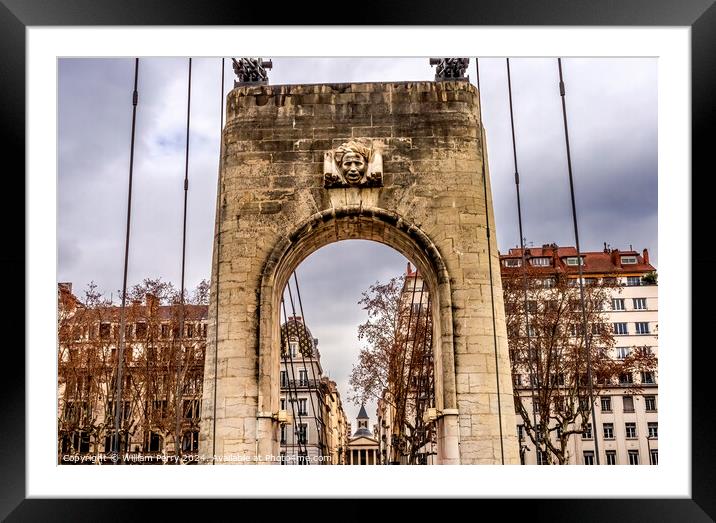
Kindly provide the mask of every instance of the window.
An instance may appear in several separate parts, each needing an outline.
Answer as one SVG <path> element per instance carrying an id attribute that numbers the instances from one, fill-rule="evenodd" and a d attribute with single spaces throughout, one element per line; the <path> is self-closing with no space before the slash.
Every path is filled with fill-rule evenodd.
<path id="1" fill-rule="evenodd" d="M 161 327 L 161 337 L 164 338 L 168 338 L 169 336 L 170 330 L 170 326 L 167 324 L 162 324 Z"/>
<path id="2" fill-rule="evenodd" d="M 297 357 L 297 355 L 299 347 L 299 342 L 297 341 L 290 341 L 289 344 L 291 357 Z"/>
<path id="3" fill-rule="evenodd" d="M 604 277 L 603 280 L 603 284 L 607 286 L 615 286 L 619 283 L 617 283 L 617 279 L 614 277 Z"/>
<path id="4" fill-rule="evenodd" d="M 592 424 L 588 423 L 582 434 L 582 439 L 592 439 Z"/>
<path id="5" fill-rule="evenodd" d="M 626 280 L 627 280 L 626 285 L 629 286 L 640 286 L 641 284 L 641 277 L 639 276 L 628 276 Z"/>
<path id="6" fill-rule="evenodd" d="M 624 298 L 614 298 L 616 299 L 612 299 L 612 303 L 611 304 L 612 310 L 617 310 L 621 311 L 625 310 Z"/>
<path id="7" fill-rule="evenodd" d="M 549 465 L 546 454 L 545 452 L 541 450 L 537 450 L 537 464 L 540 465 Z"/>
<path id="8" fill-rule="evenodd" d="M 525 439 L 524 430 L 524 425 L 517 425 L 517 431 L 518 439 L 519 441 L 523 441 Z"/>
<path id="9" fill-rule="evenodd" d="M 628 385 L 633 384 L 633 375 L 630 373 L 621 373 L 619 376 L 619 384 L 622 385 Z"/>
<path id="10" fill-rule="evenodd" d="M 538 309 L 537 302 L 534 300 L 528 300 L 527 304 L 527 308 L 529 313 L 536 313 Z"/>
<path id="11" fill-rule="evenodd" d="M 281 387 L 288 387 L 288 378 L 287 371 L 280 371 L 280 381 Z"/>
<path id="12" fill-rule="evenodd" d="M 138 338 L 146 338 L 147 332 L 147 324 L 143 322 L 139 322 L 135 324 L 135 337 Z"/>
<path id="13" fill-rule="evenodd" d="M 535 337 L 538 335 L 538 331 L 537 330 L 533 325 L 529 325 L 527 331 L 529 337 Z"/>
<path id="14" fill-rule="evenodd" d="M 99 332 L 100 338 L 104 339 L 108 339 L 110 337 L 111 327 L 110 323 L 101 323 L 99 327 Z"/>
<path id="15" fill-rule="evenodd" d="M 186 327 L 186 336 L 189 338 L 193 338 L 194 336 L 194 325 L 192 324 L 188 324 Z"/>
<path id="16" fill-rule="evenodd" d="M 614 439 L 614 430 L 613 423 L 603 423 L 603 431 L 604 439 Z"/>
<path id="17" fill-rule="evenodd" d="M 544 278 L 540 280 L 539 280 L 542 286 L 546 288 L 553 288 L 556 284 L 555 278 L 549 277 L 548 278 Z"/>
<path id="18" fill-rule="evenodd" d="M 651 438 L 658 438 L 658 422 L 650 422 L 647 424 L 648 428 L 648 437 Z"/>
<path id="19" fill-rule="evenodd" d="M 594 452 L 592 451 L 584 451 L 583 454 L 584 461 L 584 465 L 594 465 Z"/>
<path id="20" fill-rule="evenodd" d="M 308 443 L 307 434 L 307 424 L 305 423 L 299 423 L 297 427 L 296 435 L 299 443 L 304 444 Z"/>
<path id="21" fill-rule="evenodd" d="M 511 258 L 513 259 L 506 259 L 502 262 L 505 267 L 520 267 L 521 265 L 521 259 Z"/>
<path id="22" fill-rule="evenodd" d="M 198 451 L 199 435 L 199 430 L 184 433 L 182 441 L 182 450 L 185 452 L 194 452 Z"/>
<path id="23" fill-rule="evenodd" d="M 308 415 L 307 406 L 307 399 L 303 398 L 302 399 L 298 399 L 298 414 L 302 416 Z"/>
<path id="24" fill-rule="evenodd" d="M 570 266 L 576 266 L 580 265 L 580 258 L 576 257 L 570 257 L 566 258 L 566 264 Z M 584 265 L 584 260 L 585 259 L 581 258 L 581 265 Z"/>
<path id="25" fill-rule="evenodd" d="M 628 452 L 629 464 L 632 465 L 638 465 L 639 463 L 639 451 L 637 450 L 629 450 Z"/>
<path id="26" fill-rule="evenodd" d="M 650 464 L 653 465 L 658 465 L 658 449 L 651 449 L 650 452 Z"/>
<path id="27" fill-rule="evenodd" d="M 513 386 L 518 387 L 522 386 L 522 375 L 520 374 L 513 374 Z"/>
<path id="28" fill-rule="evenodd" d="M 307 370 L 306 369 L 303 369 L 299 370 L 299 386 L 309 386 Z"/>
<path id="29" fill-rule="evenodd" d="M 647 322 L 636 322 L 635 324 L 636 330 L 636 334 L 649 334 L 649 323 Z"/>
<path id="30" fill-rule="evenodd" d="M 621 259 L 621 263 L 622 265 L 631 264 L 636 264 L 637 260 L 636 256 L 622 256 Z"/>
<path id="31" fill-rule="evenodd" d="M 422 309 L 422 304 L 420 303 L 412 303 L 412 307 L 411 307 L 413 315 L 418 315 L 421 313 Z"/>
<path id="32" fill-rule="evenodd" d="M 184 417 L 187 419 L 198 419 L 200 416 L 200 400 L 196 399 L 197 400 L 184 400 L 183 405 Z"/>
<path id="33" fill-rule="evenodd" d="M 612 412 L 611 396 L 604 396 L 602 397 L 601 398 L 601 408 L 602 412 Z"/>
<path id="34" fill-rule="evenodd" d="M 642 384 L 653 384 L 655 383 L 654 374 L 653 372 L 647 371 L 641 371 L 641 380 Z"/>
<path id="35" fill-rule="evenodd" d="M 616 459 L 616 451 L 612 450 L 607 450 L 605 454 L 606 454 L 606 464 L 609 465 L 615 465 L 617 464 Z"/>
<path id="36" fill-rule="evenodd" d="M 646 298 L 634 298 L 633 301 L 633 308 L 636 310 L 645 310 L 647 309 Z"/>
<path id="37" fill-rule="evenodd" d="M 626 347 L 616 347 L 616 355 L 617 359 L 622 360 L 626 358 L 630 355 L 630 348 Z"/>
<path id="38" fill-rule="evenodd" d="M 613 323 L 613 333 L 617 335 L 624 335 L 628 334 L 627 323 L 623 322 L 619 322 L 621 323 Z"/>
<path id="39" fill-rule="evenodd" d="M 155 432 L 150 432 L 146 442 L 147 448 L 147 452 L 162 452 L 162 437 Z"/>
<path id="40" fill-rule="evenodd" d="M 551 264 L 551 259 L 546 257 L 542 257 L 538 258 L 532 258 L 529 262 L 534 266 L 550 266 Z"/>
<path id="41" fill-rule="evenodd" d="M 285 398 L 281 398 L 280 401 L 280 410 L 286 410 L 286 400 Z"/>
<path id="42" fill-rule="evenodd" d="M 634 412 L 633 396 L 623 396 L 623 411 L 626 412 Z"/>
<path id="43" fill-rule="evenodd" d="M 625 424 L 626 438 L 632 438 L 632 439 L 637 437 L 636 427 L 636 423 L 634 422 L 627 422 Z"/>
<path id="44" fill-rule="evenodd" d="M 281 425 L 280 444 L 285 445 L 287 442 L 286 436 L 287 434 L 287 425 Z"/>
<path id="45" fill-rule="evenodd" d="M 645 404 L 645 410 L 648 412 L 653 412 L 657 410 L 656 407 L 656 396 L 644 396 Z"/>

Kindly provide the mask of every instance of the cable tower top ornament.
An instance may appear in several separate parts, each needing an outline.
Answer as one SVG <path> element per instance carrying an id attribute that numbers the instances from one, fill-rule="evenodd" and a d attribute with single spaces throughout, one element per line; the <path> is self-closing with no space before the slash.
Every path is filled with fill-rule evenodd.
<path id="1" fill-rule="evenodd" d="M 469 81 L 469 76 L 464 76 L 469 64 L 469 58 L 430 58 L 430 66 L 437 66 L 436 69 L 435 81 L 456 80 L 464 80 Z"/>
<path id="2" fill-rule="evenodd" d="M 233 64 L 233 68 L 237 78 L 234 82 L 234 87 L 246 85 L 264 85 L 268 84 L 268 75 L 267 70 L 272 68 L 272 61 L 259 58 L 232 58 Z"/>

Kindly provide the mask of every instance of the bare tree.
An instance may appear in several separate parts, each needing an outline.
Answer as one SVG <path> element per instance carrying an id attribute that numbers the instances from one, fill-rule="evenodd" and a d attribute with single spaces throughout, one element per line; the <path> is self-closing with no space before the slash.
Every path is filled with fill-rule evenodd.
<path id="1" fill-rule="evenodd" d="M 206 335 L 205 315 L 207 306 L 188 304 L 182 308 L 178 292 L 172 285 L 158 278 L 145 280 L 128 291 L 129 300 L 126 311 L 125 353 L 121 407 L 120 452 L 134 451 L 167 454 L 172 452 L 178 459 L 163 461 L 180 464 L 183 451 L 196 451 Z M 63 453 L 87 453 L 93 439 L 95 453 L 99 453 L 103 440 L 105 451 L 110 449 L 109 440 L 115 432 L 114 421 L 120 309 L 100 294 L 94 284 L 89 285 L 83 302 L 65 291 L 60 291 L 60 314 L 58 318 L 58 390 L 59 394 L 58 417 L 59 450 Z M 203 290 L 197 289 L 194 294 L 199 296 Z"/>
<path id="2" fill-rule="evenodd" d="M 421 449 L 434 438 L 433 426 L 424 424 L 424 414 L 427 408 L 434 406 L 432 344 L 432 319 L 427 289 L 415 287 L 402 276 L 383 284 L 377 282 L 364 292 L 359 302 L 368 313 L 368 320 L 358 327 L 359 338 L 367 343 L 360 351 L 358 363 L 352 369 L 350 384 L 354 392 L 351 398 L 354 402 L 364 402 L 371 398 L 379 398 L 393 410 L 391 462 L 417 463 Z"/>
<path id="3" fill-rule="evenodd" d="M 614 345 L 614 338 L 603 308 L 617 287 L 605 280 L 590 280 L 584 287 L 584 316 L 578 281 L 559 274 L 548 277 L 536 270 L 529 267 L 503 275 L 502 281 L 510 354 L 513 376 L 515 407 L 521 418 L 528 437 L 549 463 L 565 464 L 569 460 L 567 445 L 571 436 L 585 432 L 590 422 L 592 406 L 590 399 L 590 375 L 591 379 L 591 399 L 596 402 L 599 395 L 627 380 L 622 377 L 637 371 L 650 371 L 656 368 L 657 360 L 649 350 L 632 350 L 625 359 L 612 358 L 611 350 Z M 629 393 L 637 392 L 640 387 L 636 383 L 628 388 Z"/>

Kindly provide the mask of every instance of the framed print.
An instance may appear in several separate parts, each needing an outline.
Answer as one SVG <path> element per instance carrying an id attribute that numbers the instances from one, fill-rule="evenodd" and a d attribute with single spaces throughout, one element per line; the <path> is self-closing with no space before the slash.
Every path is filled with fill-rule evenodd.
<path id="1" fill-rule="evenodd" d="M 698 229 L 711 222 L 702 210 L 709 204 L 697 201 L 708 191 L 693 191 L 696 170 L 701 168 L 707 150 L 705 142 L 712 127 L 713 57 L 716 11 L 710 1 L 691 1 L 676 7 L 665 2 L 649 3 L 634 1 L 595 10 L 587 3 L 546 2 L 527 6 L 497 2 L 478 8 L 465 5 L 462 9 L 446 9 L 427 4 L 414 6 L 409 13 L 391 6 L 381 7 L 374 16 L 365 9 L 357 17 L 367 27 L 338 25 L 324 10 L 317 9 L 315 18 L 288 21 L 287 11 L 268 15 L 253 8 L 218 2 L 210 8 L 194 3 L 158 3 L 129 10 L 119 6 L 86 2 L 69 6 L 62 2 L 51 4 L 2 0 L 0 7 L 5 72 L 0 90 L 5 101 L 1 108 L 5 128 L 10 130 L 5 150 L 20 163 L 12 172 L 26 171 L 24 184 L 19 176 L 7 176 L 16 186 L 11 194 L 27 196 L 26 231 L 21 240 L 6 243 L 13 246 L 2 259 L 9 272 L 25 274 L 24 295 L 26 299 L 26 358 L 12 363 L 17 371 L 8 373 L 2 385 L 6 390 L 7 425 L 5 446 L 1 451 L 5 474 L 1 514 L 12 521 L 48 517 L 55 519 L 91 519 L 93 514 L 108 511 L 128 517 L 147 503 L 134 498 L 193 498 L 199 507 L 204 506 L 203 498 L 238 498 L 224 501 L 234 508 L 251 500 L 256 509 L 261 504 L 252 498 L 293 498 L 276 507 L 293 507 L 309 502 L 308 498 L 355 498 L 359 506 L 360 498 L 467 498 L 513 507 L 539 519 L 601 519 L 619 514 L 619 519 L 707 521 L 716 516 L 716 506 L 712 495 L 714 451 L 710 443 L 713 425 L 709 400 L 707 350 L 694 350 L 694 325 L 703 325 L 705 308 L 690 304 L 691 281 L 699 281 L 699 287 L 708 288 L 708 278 L 702 278 L 713 256 L 709 242 L 696 235 Z M 140 469 L 129 467 L 71 467 L 48 461 L 48 439 L 56 446 L 57 418 L 54 383 L 41 386 L 50 374 L 56 373 L 56 301 L 59 258 L 57 245 L 65 239 L 55 230 L 62 217 L 58 202 L 59 171 L 61 167 L 60 135 L 63 131 L 59 117 L 60 111 L 88 112 L 115 121 L 117 128 L 128 129 L 131 108 L 113 102 L 132 92 L 131 82 L 119 86 L 110 67 L 97 70 L 109 77 L 100 83 L 107 102 L 92 92 L 96 85 L 79 81 L 62 83 L 72 71 L 72 65 L 92 58 L 104 64 L 122 61 L 122 67 L 129 66 L 139 57 L 139 118 L 187 120 L 186 141 L 193 144 L 189 139 L 189 108 L 169 100 L 162 111 L 142 116 L 142 67 L 161 67 L 165 76 L 155 76 L 150 82 L 170 82 L 180 77 L 173 88 L 184 96 L 186 58 L 193 57 L 194 77 L 194 104 L 219 107 L 219 82 L 201 84 L 201 70 L 238 49 L 244 53 L 272 58 L 273 62 L 260 63 L 280 78 L 277 64 L 287 68 L 291 59 L 312 58 L 313 62 L 300 62 L 301 80 L 278 81 L 277 89 L 288 83 L 310 85 L 322 82 L 311 68 L 336 67 L 336 61 L 322 66 L 319 57 L 355 58 L 344 67 L 360 68 L 373 61 L 398 62 L 401 57 L 424 61 L 430 77 L 441 74 L 428 65 L 428 57 L 453 54 L 486 57 L 480 60 L 481 91 L 490 92 L 489 83 L 498 81 L 490 62 L 510 56 L 515 67 L 524 56 L 546 60 L 562 56 L 567 66 L 574 57 L 650 57 L 656 65 L 650 69 L 659 85 L 643 95 L 658 111 L 658 194 L 653 186 L 649 189 L 658 200 L 658 240 L 661 244 L 660 285 L 663 291 L 658 312 L 651 328 L 644 319 L 634 324 L 639 334 L 652 335 L 657 324 L 663 375 L 659 415 L 663 451 L 658 457 L 659 467 L 619 467 L 615 473 L 607 467 L 519 467 L 520 454 L 502 451 L 502 464 L 515 463 L 512 467 L 481 466 L 476 443 L 472 461 L 471 432 L 464 427 L 469 422 L 484 431 L 492 430 L 478 423 L 477 411 L 470 421 L 460 418 L 457 408 L 451 410 L 448 391 L 452 380 L 460 374 L 453 369 L 465 364 L 464 354 L 453 359 L 440 353 L 440 363 L 436 368 L 435 392 L 440 399 L 421 419 L 436 423 L 443 447 L 435 459 L 447 467 L 421 467 L 417 472 L 406 473 L 404 467 L 387 468 L 379 474 L 341 467 L 334 473 L 288 471 L 278 481 L 271 467 L 148 467 Z M 281 110 L 292 112 L 293 126 L 271 128 L 270 144 L 261 146 L 276 148 L 269 154 L 294 158 L 308 154 L 318 173 L 327 206 L 338 207 L 339 192 L 348 201 L 355 190 L 381 191 L 385 184 L 403 183 L 396 172 L 397 160 L 387 154 L 398 140 L 388 133 L 385 141 L 379 139 L 379 110 L 385 98 L 376 86 L 373 92 L 362 92 L 349 101 L 349 93 L 332 94 L 332 104 L 346 103 L 346 114 L 358 121 L 367 115 L 371 123 L 359 124 L 371 128 L 370 140 L 352 127 L 350 132 L 324 138 L 315 136 L 317 126 L 294 108 Z M 256 200 L 259 189 L 251 186 L 245 195 L 227 203 L 231 226 L 240 223 L 244 212 L 256 217 L 256 228 L 275 220 L 266 230 L 283 226 L 281 197 L 295 188 L 279 186 L 288 182 L 281 173 L 275 173 L 267 201 Z M 431 267 L 452 267 L 449 255 L 441 244 L 435 250 L 435 260 L 425 262 L 418 251 L 412 259 L 411 245 L 421 246 L 429 253 L 430 238 L 411 228 L 412 243 L 406 243 L 407 233 L 396 236 L 396 243 L 410 262 L 406 275 L 424 274 L 436 297 L 451 294 L 440 271 L 431 272 Z M 263 327 L 279 333 L 286 342 L 285 353 L 305 357 L 302 335 L 318 346 L 308 324 L 311 314 L 307 311 L 305 329 L 291 330 L 291 321 L 305 316 L 298 295 L 283 298 L 287 312 L 278 311 L 278 323 L 267 323 Z M 279 454 L 258 437 L 265 426 L 270 433 L 276 420 L 293 408 L 304 416 L 313 411 L 310 395 L 301 403 L 296 392 L 296 404 L 280 408 L 277 397 L 257 417 L 269 421 L 256 421 L 256 456 Z M 150 136 L 138 131 L 137 151 L 148 152 L 150 141 L 163 151 L 165 161 L 185 158 L 187 173 L 190 169 L 189 150 L 183 151 L 184 135 L 175 135 Z M 275 273 L 269 272 L 269 262 L 247 280 L 262 282 L 264 289 L 289 274 L 282 260 L 310 261 L 311 249 L 291 251 L 288 247 L 276 259 Z M 222 99 L 231 100 L 225 116 L 241 126 L 234 111 L 247 100 L 227 97 L 233 86 L 241 89 L 242 75 L 249 69 L 233 68 L 237 79 L 231 78 L 231 60 L 227 59 L 224 70 Z M 369 463 L 379 461 L 380 433 L 376 433 L 376 452 L 371 447 L 373 435 L 366 429 L 360 446 L 356 437 L 351 459 Z M 441 336 L 455 329 L 455 347 L 462 347 L 460 337 L 468 335 L 458 320 L 434 312 L 430 329 Z M 322 218 L 311 221 L 313 214 L 306 209 L 307 234 L 297 231 L 292 237 L 298 246 L 320 241 L 310 231 L 319 230 Z M 311 126 L 311 139 L 323 140 L 319 158 L 314 150 L 303 151 L 297 132 L 304 125 Z M 209 136 L 219 130 L 217 118 L 192 114 L 192 123 Z M 222 431 L 215 428 L 212 432 L 181 439 L 186 453 L 200 448 L 211 437 Z M 110 134 L 97 136 L 85 152 L 77 150 L 71 154 L 99 158 L 102 154 L 101 139 L 110 139 Z M 565 126 L 570 111 L 579 112 L 583 108 L 570 104 L 570 86 L 575 83 L 565 68 L 566 101 Z M 258 158 L 265 150 L 232 151 L 241 160 L 230 168 L 243 173 L 242 161 L 250 162 L 252 153 Z M 212 252 L 221 252 L 210 232 L 203 240 L 207 264 L 212 262 Z M 258 390 L 282 379 L 278 365 L 273 374 L 261 381 L 262 372 L 258 372 L 256 386 Z M 358 214 L 346 218 L 345 237 L 364 239 L 359 235 L 352 236 L 350 223 L 363 223 L 362 204 Z M 183 515 L 200 512 L 184 503 L 170 504 L 168 499 L 164 506 Z M 238 449 L 231 455 L 246 454 L 240 444 L 228 437 L 219 442 L 223 449 Z M 282 295 L 276 290 L 276 303 L 259 301 L 256 311 L 278 310 Z M 434 176 L 444 176 L 445 169 L 459 178 L 461 168 L 454 162 L 435 170 Z M 647 308 L 647 298 L 629 296 L 627 306 L 636 310 Z M 270 347 L 258 337 L 255 341 L 257 358 L 268 357 Z M 480 99 L 480 110 L 497 99 L 507 100 L 508 92 L 501 87 L 488 102 Z M 20 278 L 13 276 L 6 281 L 13 296 L 20 296 Z M 258 95 L 250 104 L 258 116 L 267 100 Z M 409 149 L 426 146 L 419 138 L 404 152 L 402 162 L 412 162 Z M 279 150 L 282 133 L 293 133 L 285 140 L 293 140 L 290 151 Z M 424 214 L 446 220 L 450 210 L 436 208 Z M 299 440 L 308 439 L 311 428 L 307 425 L 293 435 Z M 178 238 L 157 235 L 153 241 L 158 247 Z M 321 100 L 321 87 L 314 87 L 315 92 L 300 93 L 304 97 Z M 649 263 L 648 253 L 640 251 L 633 256 L 637 263 Z M 475 84 L 474 57 L 464 73 Z M 365 409 L 361 409 L 352 428 L 361 430 Z M 579 171 L 575 169 L 577 205 L 586 198 L 579 194 Z M 589 449 L 580 447 L 578 455 L 586 464 L 590 460 Z M 491 165 L 491 190 L 496 190 L 495 176 L 500 167 Z M 480 388 L 474 382 L 456 381 L 454 387 Z M 620 258 L 622 264 L 633 264 L 631 249 Z M 269 107 L 287 93 L 272 91 Z M 501 411 L 511 398 L 496 394 Z M 370 100 L 371 108 L 358 108 L 357 98 Z M 297 375 L 293 380 L 304 385 L 311 381 L 309 376 Z M 514 373 L 503 367 L 504 381 L 515 380 Z M 494 363 L 498 366 L 498 340 L 494 334 Z M 526 138 L 518 132 L 515 157 Z M 413 111 L 419 102 L 405 102 L 402 110 Z M 325 115 L 316 109 L 311 118 L 334 118 L 333 114 Z M 420 122 L 420 115 L 411 115 L 414 127 L 429 125 Z M 641 137 L 634 133 L 622 141 L 638 143 Z M 135 214 L 134 221 L 151 215 L 146 209 Z M 373 221 L 393 219 L 372 211 Z M 456 460 L 451 462 L 450 440 L 453 435 Z M 10 220 L 11 206 L 4 206 L 6 223 L 14 223 Z M 656 437 L 656 423 L 649 422 L 649 436 Z M 98 200 L 118 194 L 118 186 L 112 194 L 97 193 Z M 651 381 L 650 373 L 642 369 L 640 380 Z M 495 446 L 490 457 L 499 465 L 499 454 Z M 80 438 L 77 442 L 67 441 L 68 449 L 83 445 Z M 204 168 L 212 180 L 208 185 L 215 187 L 214 171 Z M 147 431 L 147 449 L 157 445 Z M 458 112 L 459 95 L 450 93 L 456 98 L 451 112 Z M 97 230 L 101 230 L 104 220 L 95 213 Z M 342 260 L 346 271 L 357 276 L 357 269 L 348 269 L 348 260 Z M 445 137 L 455 132 L 456 125 L 444 128 Z M 214 209 L 204 213 L 213 227 Z M 206 93 L 202 86 L 215 85 L 217 92 Z M 490 251 L 488 261 L 497 254 L 497 267 L 503 254 Z M 625 181 L 624 186 L 635 192 L 642 189 Z M 238 415 L 233 422 L 245 427 L 247 422 Z M 559 79 L 555 60 L 553 84 L 558 85 Z M 493 218 L 485 195 L 486 218 Z M 414 158 L 427 166 L 434 158 Z M 104 448 L 123 443 L 110 438 Z M 189 411 L 199 413 L 199 406 L 188 403 Z M 250 139 L 258 143 L 264 139 L 254 132 Z M 222 423 L 219 414 L 212 414 L 212 423 Z M 221 399 L 228 405 L 240 394 Z M 520 488 L 509 488 L 518 478 L 522 479 Z M 607 428 L 599 427 L 600 435 L 609 438 Z M 648 460 L 657 460 L 649 444 Z M 339 129 L 338 120 L 331 120 L 331 129 Z M 453 311 L 470 309 L 457 303 Z M 7 227 L 10 234 L 19 234 L 16 227 Z M 292 24 L 297 22 L 312 25 L 313 29 Z M 457 288 L 461 283 L 453 278 L 449 283 Z M 112 99 L 111 88 L 122 94 Z M 507 129 L 506 112 L 500 125 Z M 68 98 L 74 98 L 74 104 L 62 105 Z M 113 111 L 103 112 L 103 105 L 112 106 Z M 537 190 L 522 193 L 525 200 Z M 579 130 L 569 127 L 576 140 Z M 459 455 L 467 465 L 451 466 L 460 461 Z M 300 173 L 297 162 L 290 172 Z M 162 166 L 158 163 L 151 168 L 161 172 Z M 363 255 L 375 261 L 380 255 Z M 504 429 L 501 417 L 495 426 Z M 629 176 L 638 177 L 636 166 Z M 302 480 L 302 474 L 309 474 L 310 481 Z M 197 320 L 196 327 L 201 333 L 202 323 Z M 209 325 L 209 338 L 213 335 L 214 327 Z M 328 316 L 329 304 L 321 307 Z M 691 97 L 691 115 L 688 110 L 689 93 Z M 459 258 L 466 268 L 468 258 Z M 441 25 L 424 26 L 437 20 Z M 371 78 L 367 83 L 386 81 Z M 138 153 L 135 162 L 145 161 Z M 24 383 L 20 369 L 26 369 Z M 556 97 L 553 105 L 561 111 Z M 113 266 L 120 267 L 120 261 L 112 261 Z M 453 414 L 455 425 L 447 422 Z M 235 410 L 240 411 L 243 404 L 236 404 Z M 260 123 L 256 129 L 269 129 Z M 83 190 L 80 183 L 72 190 Z M 145 479 L 137 478 L 146 470 Z M 437 261 L 443 255 L 448 262 Z M 361 109 L 372 114 L 360 115 Z M 509 133 L 501 138 L 507 143 Z M 581 271 L 581 261 L 574 265 Z M 520 82 L 517 74 L 511 81 Z M 294 290 L 299 291 L 297 277 Z M 507 352 L 507 341 L 501 349 Z"/>

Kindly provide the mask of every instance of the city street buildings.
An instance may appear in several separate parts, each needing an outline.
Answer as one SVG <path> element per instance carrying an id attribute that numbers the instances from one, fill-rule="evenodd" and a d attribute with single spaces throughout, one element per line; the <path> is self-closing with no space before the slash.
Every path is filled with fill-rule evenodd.
<path id="1" fill-rule="evenodd" d="M 569 464 L 596 464 L 596 447 L 599 447 L 599 464 L 658 464 L 658 388 L 657 371 L 652 370 L 619 374 L 618 380 L 601 384 L 596 391 L 595 418 L 581 435 L 572 435 L 568 448 Z M 615 344 L 610 350 L 610 357 L 617 361 L 626 359 L 636 351 L 645 351 L 658 357 L 658 289 L 655 268 L 650 264 L 648 251 L 621 250 L 609 248 L 605 243 L 603 251 L 581 253 L 581 268 L 585 286 L 598 282 L 609 285 L 606 302 L 602 305 L 607 325 L 614 337 Z M 565 277 L 578 284 L 580 259 L 574 247 L 561 247 L 550 243 L 539 248 L 525 248 L 524 261 L 534 273 L 543 279 L 543 286 L 553 285 L 556 277 Z M 521 460 L 523 464 L 545 464 L 545 456 L 538 454 L 525 433 L 521 417 L 517 416 Z M 523 262 L 523 251 L 517 247 L 500 256 L 503 277 L 518 274 Z M 515 372 L 513 376 L 513 388 L 531 412 L 532 390 L 529 372 Z M 514 346 L 516 333 L 508 332 L 510 346 Z M 532 304 L 535 311 L 544 304 Z"/>

